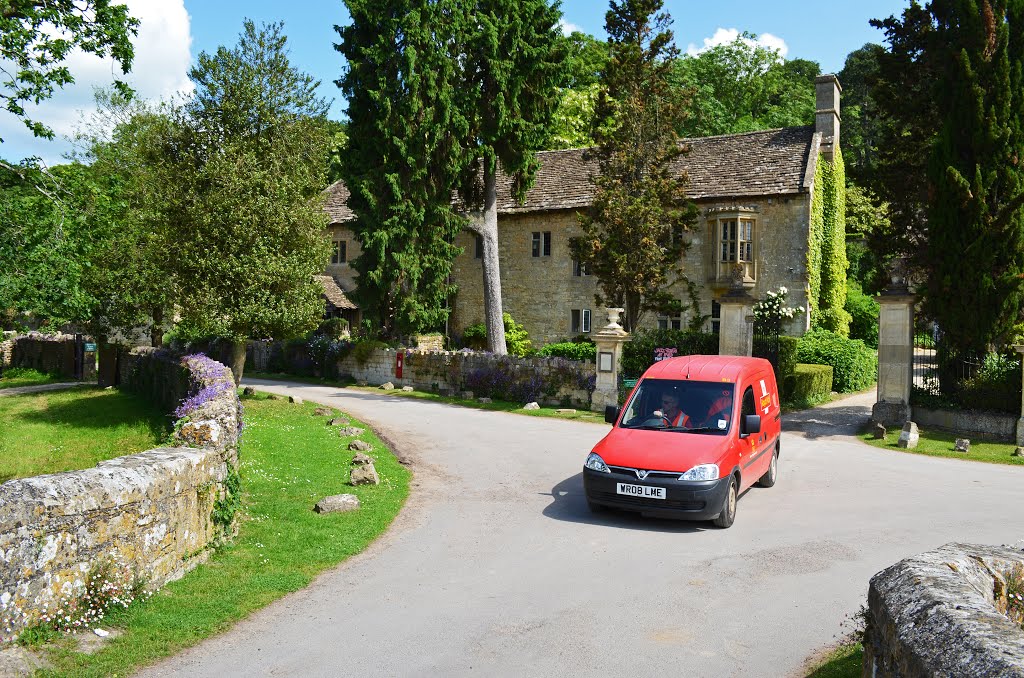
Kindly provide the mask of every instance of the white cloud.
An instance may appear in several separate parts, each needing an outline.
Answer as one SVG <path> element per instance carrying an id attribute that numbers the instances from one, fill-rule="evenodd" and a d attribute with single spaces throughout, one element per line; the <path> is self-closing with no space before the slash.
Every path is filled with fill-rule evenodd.
<path id="1" fill-rule="evenodd" d="M 138 35 L 134 38 L 135 56 L 130 73 L 126 77 L 111 58 L 103 59 L 77 50 L 65 61 L 75 78 L 75 83 L 59 91 L 50 99 L 37 106 L 26 107 L 32 117 L 43 122 L 53 129 L 58 138 L 51 142 L 34 138 L 21 122 L 5 112 L 0 112 L 0 126 L 4 143 L 0 145 L 0 156 L 12 160 L 37 154 L 50 164 L 59 163 L 61 154 L 70 150 L 70 145 L 60 138 L 72 135 L 83 119 L 93 113 L 93 90 L 97 87 L 108 87 L 119 77 L 126 80 L 140 98 L 153 100 L 191 93 L 193 86 L 187 75 L 191 59 L 190 19 L 182 0 L 124 0 L 131 15 L 140 21 Z"/>
<path id="2" fill-rule="evenodd" d="M 563 18 L 559 20 L 559 25 L 562 31 L 563 35 L 567 36 L 574 32 L 582 30 L 576 25 L 567 21 Z"/>
<path id="3" fill-rule="evenodd" d="M 695 56 L 713 47 L 733 42 L 741 35 L 740 30 L 733 28 L 719 28 L 715 32 L 713 37 L 703 39 L 703 45 L 699 47 L 691 42 L 686 51 L 690 56 Z M 764 33 L 757 36 L 756 40 L 745 40 L 750 44 L 756 45 L 777 51 L 784 59 L 788 53 L 788 47 L 783 39 L 768 33 Z"/>

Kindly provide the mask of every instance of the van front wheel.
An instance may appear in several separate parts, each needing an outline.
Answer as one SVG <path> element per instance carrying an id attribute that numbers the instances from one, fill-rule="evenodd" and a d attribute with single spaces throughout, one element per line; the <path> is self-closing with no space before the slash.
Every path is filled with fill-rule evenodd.
<path id="1" fill-rule="evenodd" d="M 738 489 L 735 477 L 732 477 L 726 495 L 721 513 L 713 520 L 715 526 L 721 528 L 728 528 L 734 523 L 738 498 Z"/>

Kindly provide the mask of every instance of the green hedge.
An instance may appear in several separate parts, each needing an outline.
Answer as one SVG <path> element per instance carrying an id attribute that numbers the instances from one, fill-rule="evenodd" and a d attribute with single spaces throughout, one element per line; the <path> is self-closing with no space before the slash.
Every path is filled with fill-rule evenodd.
<path id="1" fill-rule="evenodd" d="M 850 330 L 850 338 L 861 339 L 870 347 L 877 348 L 878 344 L 878 325 L 880 306 L 875 298 L 864 293 L 860 284 L 854 280 L 847 280 L 846 311 L 851 315 Z"/>
<path id="2" fill-rule="evenodd" d="M 802 364 L 794 364 L 794 371 L 785 378 L 786 401 L 800 407 L 809 407 L 827 401 L 832 391 L 833 379 L 833 369 L 830 365 Z"/>
<path id="3" fill-rule="evenodd" d="M 591 362 L 595 362 L 596 358 L 596 347 L 594 343 L 567 342 L 547 344 L 537 351 L 537 355 L 545 357 L 559 357 L 576 361 Z"/>
<path id="4" fill-rule="evenodd" d="M 627 379 L 638 379 L 648 367 L 654 363 L 654 348 L 675 348 L 678 356 L 705 354 L 718 354 L 718 336 L 710 333 L 663 329 L 637 331 L 631 340 L 624 345 L 621 363 L 623 377 Z"/>
<path id="5" fill-rule="evenodd" d="M 862 340 L 852 340 L 826 329 L 813 329 L 804 335 L 798 343 L 797 358 L 802 363 L 824 365 L 831 365 L 834 371 L 833 389 L 840 392 L 858 391 L 868 387 L 877 379 L 877 357 L 874 351 L 865 345 Z"/>
<path id="6" fill-rule="evenodd" d="M 784 380 L 786 376 L 792 373 L 798 361 L 797 354 L 799 338 L 782 335 L 779 338 L 779 350 L 778 359 L 779 379 Z"/>

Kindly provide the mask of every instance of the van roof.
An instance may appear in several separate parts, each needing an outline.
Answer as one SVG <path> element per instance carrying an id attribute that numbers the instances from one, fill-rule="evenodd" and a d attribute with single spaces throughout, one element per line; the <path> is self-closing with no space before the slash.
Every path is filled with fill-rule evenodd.
<path id="1" fill-rule="evenodd" d="M 722 381 L 737 382 L 746 373 L 771 369 L 771 363 L 764 359 L 740 356 L 702 355 L 688 355 L 659 361 L 650 367 L 645 374 L 645 378 L 664 379 L 688 379 L 700 381 Z"/>

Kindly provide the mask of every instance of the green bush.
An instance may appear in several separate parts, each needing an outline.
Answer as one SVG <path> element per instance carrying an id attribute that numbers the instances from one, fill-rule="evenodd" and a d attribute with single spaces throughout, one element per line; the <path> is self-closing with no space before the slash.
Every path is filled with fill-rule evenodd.
<path id="1" fill-rule="evenodd" d="M 335 317 L 324 320 L 313 333 L 315 335 L 322 335 L 336 340 L 345 336 L 349 335 L 350 330 L 348 321 L 343 318 Z"/>
<path id="2" fill-rule="evenodd" d="M 793 372 L 785 377 L 785 384 L 784 388 L 787 403 L 799 407 L 810 407 L 828 400 L 832 390 L 833 382 L 833 369 L 830 365 L 807 364 L 796 363 Z"/>
<path id="3" fill-rule="evenodd" d="M 546 345 L 537 351 L 537 355 L 545 357 L 559 357 L 576 361 L 594 362 L 596 359 L 596 347 L 594 343 L 571 342 L 560 342 Z"/>
<path id="4" fill-rule="evenodd" d="M 532 344 L 528 337 L 528 333 L 523 326 L 515 322 L 510 313 L 503 313 L 506 347 L 508 354 L 517 357 L 525 357 L 533 354 Z M 465 347 L 483 351 L 487 346 L 487 331 L 484 323 L 477 323 L 467 327 L 464 331 L 462 337 L 462 342 Z"/>
<path id="5" fill-rule="evenodd" d="M 629 379 L 639 378 L 642 374 L 654 361 L 654 348 L 675 348 L 677 356 L 705 354 L 718 354 L 718 336 L 710 333 L 666 329 L 638 330 L 629 342 L 624 344 L 621 364 L 623 377 Z"/>
<path id="6" fill-rule="evenodd" d="M 797 358 L 802 363 L 833 366 L 833 388 L 840 392 L 858 391 L 868 387 L 875 381 L 877 374 L 877 358 L 875 352 L 858 339 L 849 339 L 829 330 L 821 329 L 813 329 L 803 336 L 798 343 Z"/>
<path id="7" fill-rule="evenodd" d="M 850 338 L 863 340 L 869 347 L 878 348 L 878 323 L 880 308 L 878 303 L 874 298 L 863 293 L 860 283 L 852 279 L 847 281 L 847 294 L 845 308 L 851 317 L 850 328 Z"/>
<path id="8" fill-rule="evenodd" d="M 350 353 L 356 361 L 358 365 L 362 366 L 366 364 L 375 349 L 379 349 L 388 348 L 387 344 L 381 341 L 372 339 L 364 339 L 353 343 L 351 347 Z"/>

